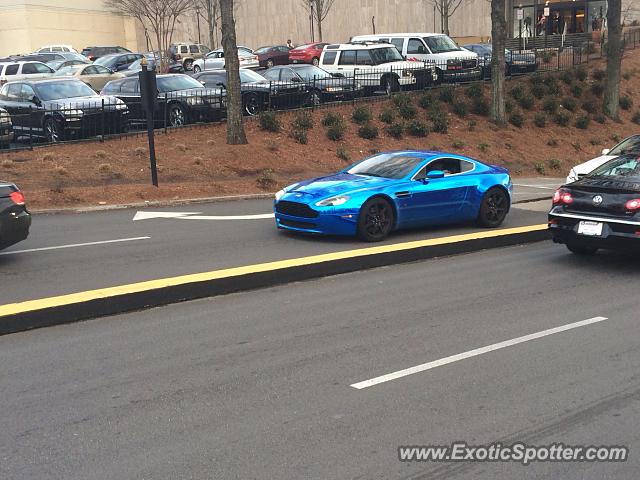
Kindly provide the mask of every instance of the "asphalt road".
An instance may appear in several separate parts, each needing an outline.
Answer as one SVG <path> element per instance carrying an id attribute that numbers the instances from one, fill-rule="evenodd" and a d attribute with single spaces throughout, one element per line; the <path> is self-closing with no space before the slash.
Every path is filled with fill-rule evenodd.
<path id="1" fill-rule="evenodd" d="M 368 479 L 635 479 L 640 466 L 638 416 L 640 412 L 640 352 L 638 341 L 637 259 L 608 254 L 586 259 L 570 255 L 563 247 L 544 242 L 350 274 L 193 302 L 109 318 L 0 337 L 0 405 L 0 479 L 46 479 Z M 447 444 L 461 439 L 472 444 L 521 441 L 536 445 L 560 442 L 570 445 L 627 445 L 632 457 L 625 463 L 539 463 L 531 465 L 484 463 L 399 463 L 397 456 L 398 445 Z M 350 384 L 491 344 L 600 316 L 609 319 L 505 348 L 359 390 Z"/>
<path id="2" fill-rule="evenodd" d="M 364 247 L 369 246 L 353 238 L 333 238 L 303 237 L 276 230 L 273 218 L 228 220 L 193 218 L 156 218 L 133 221 L 137 214 L 135 208 L 75 214 L 35 215 L 29 239 L 0 252 L 0 304 L 4 304 L 173 276 Z M 169 208 L 150 208 L 142 210 L 143 215 L 182 212 L 199 213 L 205 216 L 239 216 L 272 213 L 272 201 L 267 199 L 198 204 Z M 476 225 L 457 225 L 446 227 L 400 232 L 391 236 L 386 243 L 392 243 L 478 231 Z M 545 213 L 513 208 L 503 226 L 510 227 L 544 223 L 547 219 Z M 519 191 L 524 195 L 550 195 L 554 188 L 544 187 Z"/>

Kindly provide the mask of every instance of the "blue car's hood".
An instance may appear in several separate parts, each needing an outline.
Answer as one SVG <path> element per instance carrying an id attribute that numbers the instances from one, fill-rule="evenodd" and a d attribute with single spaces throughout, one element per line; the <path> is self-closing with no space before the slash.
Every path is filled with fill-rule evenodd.
<path id="1" fill-rule="evenodd" d="M 287 191 L 287 193 L 299 193 L 308 195 L 314 198 L 321 198 L 341 194 L 347 194 L 356 191 L 383 187 L 398 180 L 386 178 L 356 175 L 347 173 L 339 173 L 330 176 L 320 177 L 300 182 L 293 188 Z"/>

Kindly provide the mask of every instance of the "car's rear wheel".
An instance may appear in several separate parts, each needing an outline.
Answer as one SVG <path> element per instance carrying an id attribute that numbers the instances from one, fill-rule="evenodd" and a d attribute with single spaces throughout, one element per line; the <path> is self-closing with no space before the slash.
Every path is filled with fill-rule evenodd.
<path id="1" fill-rule="evenodd" d="M 595 254 L 599 249 L 596 247 L 587 246 L 575 243 L 567 243 L 566 246 L 569 251 L 575 254 L 580 255 L 591 255 Z"/>
<path id="2" fill-rule="evenodd" d="M 63 135 L 62 128 L 56 120 L 52 118 L 48 118 L 44 121 L 43 128 L 45 137 L 48 142 L 53 143 L 57 143 L 63 140 Z"/>
<path id="3" fill-rule="evenodd" d="M 272 68 L 275 64 L 273 60 L 272 59 L 268 59 L 266 63 L 267 68 Z"/>
<path id="4" fill-rule="evenodd" d="M 308 100 L 308 104 L 311 106 L 319 106 L 322 102 L 322 95 L 320 91 L 316 89 L 313 89 L 309 94 Z"/>
<path id="5" fill-rule="evenodd" d="M 258 96 L 254 94 L 249 94 L 244 97 L 244 109 L 246 114 L 250 116 L 254 116 L 259 114 L 262 110 L 261 102 Z"/>
<path id="6" fill-rule="evenodd" d="M 183 69 L 184 67 L 185 71 L 187 71 L 191 70 L 193 66 L 193 60 L 186 60 L 183 65 Z"/>
<path id="7" fill-rule="evenodd" d="M 319 58 L 315 57 L 314 58 L 313 56 L 312 63 L 314 66 L 318 66 L 319 64 Z"/>
<path id="8" fill-rule="evenodd" d="M 507 194 L 501 188 L 495 187 L 487 191 L 483 198 L 478 217 L 478 224 L 484 227 L 494 228 L 502 224 L 509 210 L 509 200 Z"/>
<path id="9" fill-rule="evenodd" d="M 357 230 L 358 237 L 363 241 L 372 242 L 380 241 L 386 238 L 392 230 L 394 225 L 394 211 L 390 203 L 386 199 L 379 197 L 374 197 L 366 202 L 361 208 L 358 219 Z"/>
<path id="10" fill-rule="evenodd" d="M 387 95 L 391 95 L 391 94 L 399 91 L 400 89 L 400 85 L 397 77 L 393 76 L 387 76 L 383 81 L 383 87 Z"/>
<path id="11" fill-rule="evenodd" d="M 186 124 L 186 116 L 184 108 L 178 103 L 174 103 L 169 106 L 168 117 L 169 125 L 173 127 L 178 127 L 182 126 Z"/>
<path id="12" fill-rule="evenodd" d="M 201 72 L 201 67 L 197 65 L 194 65 L 193 67 L 193 71 L 194 73 L 198 73 Z"/>

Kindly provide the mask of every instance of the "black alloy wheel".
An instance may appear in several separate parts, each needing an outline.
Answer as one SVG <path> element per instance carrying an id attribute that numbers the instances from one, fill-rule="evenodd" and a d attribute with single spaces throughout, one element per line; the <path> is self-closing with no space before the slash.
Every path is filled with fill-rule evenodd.
<path id="1" fill-rule="evenodd" d="M 361 208 L 358 220 L 357 230 L 359 238 L 364 241 L 371 242 L 375 242 L 383 240 L 389 235 L 393 228 L 394 224 L 394 212 L 392 206 L 386 199 L 379 197 L 375 197 L 367 201 Z"/>
<path id="2" fill-rule="evenodd" d="M 247 94 L 244 99 L 244 109 L 246 114 L 250 116 L 255 116 L 259 114 L 262 110 L 260 99 L 257 94 Z"/>
<path id="3" fill-rule="evenodd" d="M 52 118 L 47 118 L 44 123 L 43 127 L 46 140 L 51 143 L 57 143 L 63 140 L 62 129 L 58 122 Z"/>
<path id="4" fill-rule="evenodd" d="M 509 203 L 507 195 L 501 188 L 494 187 L 487 192 L 483 198 L 479 213 L 478 222 L 483 227 L 495 228 L 502 224 L 509 210 Z"/>

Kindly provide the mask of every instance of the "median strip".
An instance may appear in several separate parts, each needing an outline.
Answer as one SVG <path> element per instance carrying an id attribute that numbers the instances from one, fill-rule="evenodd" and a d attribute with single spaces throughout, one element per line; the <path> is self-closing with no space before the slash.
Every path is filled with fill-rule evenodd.
<path id="1" fill-rule="evenodd" d="M 479 231 L 466 234 L 363 248 L 224 269 L 147 281 L 9 304 L 0 306 L 0 335 L 34 328 L 66 323 L 206 297 L 271 286 L 279 284 L 424 259 L 544 240 L 548 238 L 547 224 L 504 229 Z"/>

